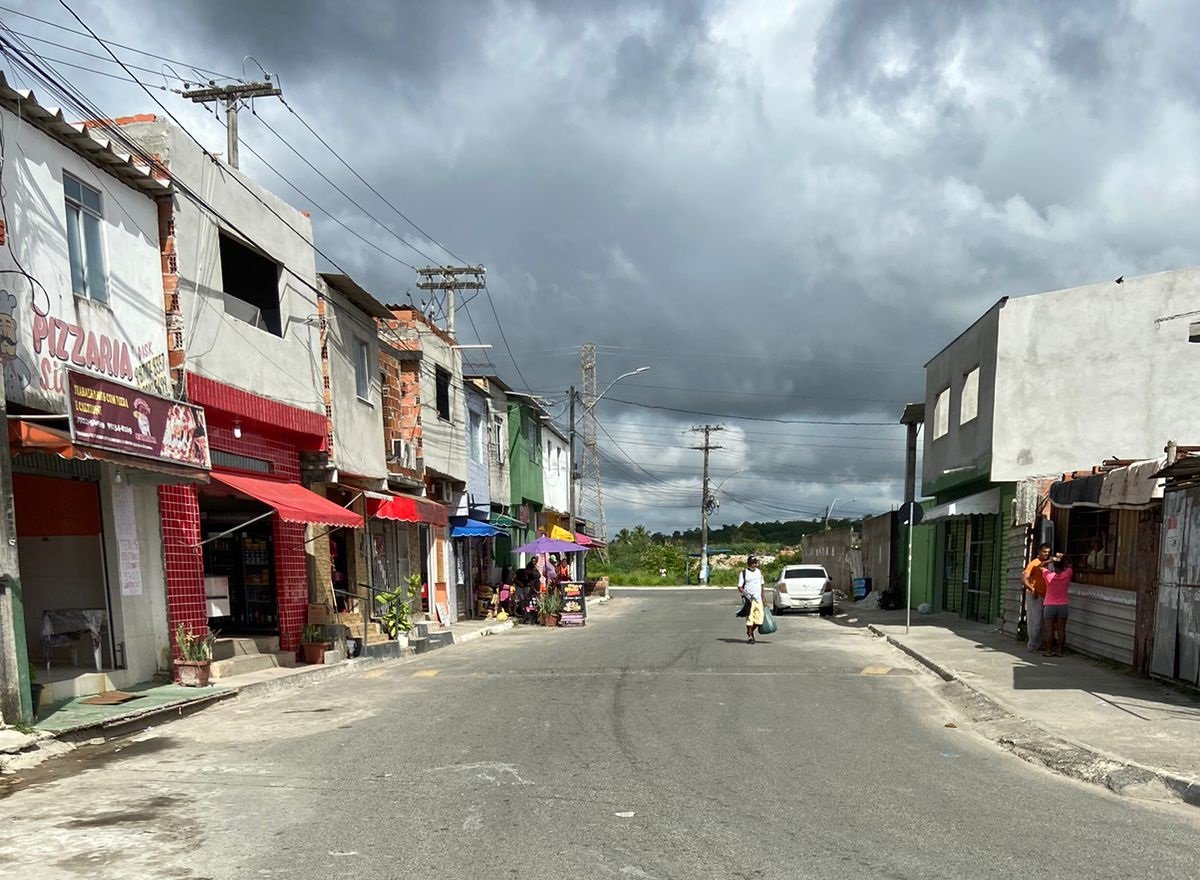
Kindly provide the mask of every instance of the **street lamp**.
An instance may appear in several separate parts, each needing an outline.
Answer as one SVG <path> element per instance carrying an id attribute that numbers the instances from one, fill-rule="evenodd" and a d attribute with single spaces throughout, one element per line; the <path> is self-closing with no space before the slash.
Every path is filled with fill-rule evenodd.
<path id="1" fill-rule="evenodd" d="M 827 508 L 825 515 L 824 526 L 825 530 L 828 530 L 829 526 L 829 520 L 834 508 L 840 499 L 840 498 L 835 497 L 832 502 Z M 847 503 L 854 503 L 857 499 L 850 499 Z"/>
<path id="2" fill-rule="evenodd" d="M 575 403 L 577 394 L 574 385 L 569 390 L 569 449 L 570 455 L 569 506 L 571 521 L 571 529 L 573 533 L 577 516 L 576 507 L 576 477 L 577 479 L 575 448 L 576 428 L 576 416 Z M 595 397 L 593 401 L 582 409 L 581 416 L 590 413 L 610 389 L 620 381 L 629 377 L 643 373 L 649 370 L 649 366 L 642 366 L 631 371 L 621 374 L 611 381 L 605 389 Z"/>

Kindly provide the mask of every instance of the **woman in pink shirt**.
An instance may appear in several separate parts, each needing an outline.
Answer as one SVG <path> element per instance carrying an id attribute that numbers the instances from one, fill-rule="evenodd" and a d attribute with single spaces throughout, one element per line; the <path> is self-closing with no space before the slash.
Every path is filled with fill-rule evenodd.
<path id="1" fill-rule="evenodd" d="M 1043 656 L 1063 656 L 1065 645 L 1066 627 L 1068 616 L 1069 588 L 1073 575 L 1073 569 L 1064 554 L 1057 554 L 1052 561 L 1044 569 L 1044 576 L 1046 591 L 1043 601 L 1044 628 L 1046 632 L 1046 650 Z"/>

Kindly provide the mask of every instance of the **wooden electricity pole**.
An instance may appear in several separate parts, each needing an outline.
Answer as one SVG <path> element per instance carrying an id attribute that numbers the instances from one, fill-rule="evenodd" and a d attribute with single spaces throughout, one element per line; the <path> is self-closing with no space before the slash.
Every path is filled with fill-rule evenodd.
<path id="1" fill-rule="evenodd" d="M 271 81 L 265 82 L 237 83 L 225 86 L 217 86 L 211 83 L 206 87 L 181 91 L 182 96 L 198 103 L 224 102 L 226 114 L 227 140 L 227 162 L 231 167 L 238 168 L 238 113 L 243 101 L 251 98 L 281 96 L 282 90 Z"/>

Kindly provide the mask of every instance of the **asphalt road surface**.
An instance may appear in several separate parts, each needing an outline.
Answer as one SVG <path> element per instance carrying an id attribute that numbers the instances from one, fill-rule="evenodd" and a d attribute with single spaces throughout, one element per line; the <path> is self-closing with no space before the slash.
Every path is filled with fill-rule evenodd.
<path id="1" fill-rule="evenodd" d="M 0 862 L 7 877 L 36 878 L 577 878 L 1193 878 L 1200 863 L 1200 810 L 1131 801 L 1032 767 L 976 736 L 935 693 L 935 680 L 860 629 L 813 617 L 782 617 L 778 634 L 747 646 L 732 592 L 629 593 L 600 608 L 583 630 L 524 628 L 402 663 L 345 676 L 268 698 L 238 700 L 156 728 L 83 760 L 69 758 L 0 799 Z"/>

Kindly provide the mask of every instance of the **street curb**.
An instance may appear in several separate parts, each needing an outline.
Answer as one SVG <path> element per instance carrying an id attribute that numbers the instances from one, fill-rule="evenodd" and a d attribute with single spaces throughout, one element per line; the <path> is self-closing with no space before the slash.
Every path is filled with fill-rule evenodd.
<path id="1" fill-rule="evenodd" d="M 726 591 L 738 589 L 733 586 L 707 585 L 634 585 L 626 586 L 610 584 L 609 589 L 616 590 L 654 592 L 690 591 L 703 590 Z"/>
<path id="2" fill-rule="evenodd" d="M 159 707 L 134 715 L 122 716 L 91 725 L 53 733 L 39 730 L 36 741 L 22 744 L 22 748 L 14 750 L 13 755 L 30 753 L 42 749 L 48 749 L 45 759 L 54 758 L 59 753 L 52 747 L 59 742 L 69 751 L 84 743 L 95 745 L 99 741 L 112 741 L 148 726 L 164 724 L 184 715 L 203 710 L 215 704 L 245 697 L 261 698 L 300 689 L 348 674 L 403 664 L 424 655 L 408 654 L 402 656 L 381 658 L 361 657 L 326 666 L 315 666 L 309 671 L 289 676 L 239 685 L 228 685 L 204 698 Z M 510 620 L 451 641 L 448 647 L 512 629 L 514 623 Z"/>
<path id="3" fill-rule="evenodd" d="M 1193 807 L 1200 807 L 1200 782 L 1157 768 L 1150 767 L 1102 752 L 1090 746 L 1051 733 L 1033 721 L 1014 712 L 1000 701 L 984 693 L 951 670 L 868 622 L 866 629 L 927 668 L 944 681 L 964 690 L 969 698 L 955 700 L 971 717 L 982 735 L 1026 762 L 1042 766 L 1063 776 L 1103 787 L 1116 794 L 1143 799 L 1162 800 L 1164 795 L 1172 796 Z"/>
<path id="4" fill-rule="evenodd" d="M 514 621 L 510 619 L 505 621 L 465 633 L 460 636 L 456 635 L 452 628 L 450 631 L 452 645 L 463 644 L 483 637 L 500 633 L 504 631 L 513 629 L 515 625 Z"/>

